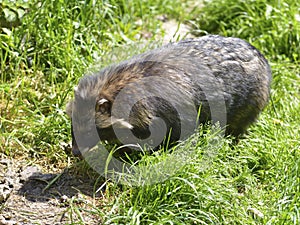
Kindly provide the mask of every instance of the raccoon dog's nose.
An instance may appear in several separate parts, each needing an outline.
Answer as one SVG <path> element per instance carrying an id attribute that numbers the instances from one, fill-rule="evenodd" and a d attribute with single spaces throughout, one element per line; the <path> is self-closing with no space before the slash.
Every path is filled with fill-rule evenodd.
<path id="1" fill-rule="evenodd" d="M 77 157 L 82 158 L 82 154 L 78 147 L 76 146 L 72 146 L 72 152 L 75 157 Z"/>

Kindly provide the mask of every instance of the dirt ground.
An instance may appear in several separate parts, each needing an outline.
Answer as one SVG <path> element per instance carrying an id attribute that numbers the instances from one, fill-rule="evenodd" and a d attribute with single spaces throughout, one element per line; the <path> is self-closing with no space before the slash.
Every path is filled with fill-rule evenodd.
<path id="1" fill-rule="evenodd" d="M 94 202 L 100 202 L 101 194 L 102 189 L 93 197 L 95 184 L 95 180 L 84 174 L 76 174 L 74 169 L 70 168 L 64 170 L 59 173 L 43 173 L 39 166 L 26 165 L 26 162 L 10 160 L 0 155 L 0 219 L 0 225 L 50 224 L 49 225 L 70 223 L 70 221 L 78 221 L 78 215 L 71 209 L 75 205 L 89 211 L 93 210 L 91 206 L 97 207 Z M 92 213 L 82 213 L 83 209 L 81 212 L 87 224 L 101 224 L 100 218 L 92 217 Z M 101 187 L 100 183 L 96 186 Z"/>

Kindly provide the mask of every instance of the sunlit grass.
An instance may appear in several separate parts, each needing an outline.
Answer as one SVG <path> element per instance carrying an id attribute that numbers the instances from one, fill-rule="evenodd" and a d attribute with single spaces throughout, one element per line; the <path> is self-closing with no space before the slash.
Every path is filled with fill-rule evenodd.
<path id="1" fill-rule="evenodd" d="M 204 1 L 208 3 L 200 10 L 199 16 L 195 18 L 198 30 L 199 31 L 203 30 L 209 33 L 218 33 L 227 36 L 236 36 L 247 40 L 253 44 L 271 59 L 278 60 L 283 60 L 287 57 L 291 60 L 296 61 L 300 61 L 300 48 L 299 44 L 300 40 L 300 18 L 299 13 L 300 3 L 297 1 L 288 0 L 282 1 L 273 0 L 269 1 L 263 0 L 256 1 L 252 0 L 240 0 L 236 1 L 228 0 L 214 0 L 212 1 Z"/>

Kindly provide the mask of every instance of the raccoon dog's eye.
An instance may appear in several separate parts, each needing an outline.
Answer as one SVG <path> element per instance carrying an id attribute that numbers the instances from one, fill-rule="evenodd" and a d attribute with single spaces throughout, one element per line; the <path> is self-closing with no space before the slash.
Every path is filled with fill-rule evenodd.
<path id="1" fill-rule="evenodd" d="M 99 106 L 99 111 L 102 113 L 108 112 L 109 107 L 108 103 L 105 103 Z"/>
<path id="2" fill-rule="evenodd" d="M 101 100 L 97 101 L 96 107 L 96 111 L 102 113 L 109 113 L 110 111 L 111 106 L 110 102 L 106 99 L 99 99 Z"/>

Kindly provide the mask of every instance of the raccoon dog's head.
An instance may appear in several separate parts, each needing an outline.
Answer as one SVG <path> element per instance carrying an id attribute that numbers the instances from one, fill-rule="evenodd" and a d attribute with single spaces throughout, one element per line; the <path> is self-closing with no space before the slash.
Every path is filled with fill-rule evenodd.
<path id="1" fill-rule="evenodd" d="M 103 93 L 103 87 L 104 81 L 98 76 L 85 76 L 79 83 L 78 87 L 74 88 L 74 99 L 67 104 L 66 111 L 72 122 L 72 151 L 75 156 L 80 156 L 93 147 L 100 141 L 108 140 L 108 141 L 112 142 L 116 139 L 113 128 L 128 129 L 132 129 L 133 127 L 130 123 L 121 118 L 116 118 L 111 115 L 111 113 L 113 102 L 113 97 Z"/>

